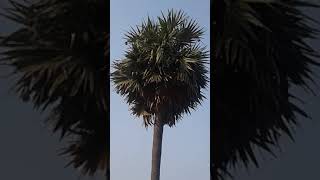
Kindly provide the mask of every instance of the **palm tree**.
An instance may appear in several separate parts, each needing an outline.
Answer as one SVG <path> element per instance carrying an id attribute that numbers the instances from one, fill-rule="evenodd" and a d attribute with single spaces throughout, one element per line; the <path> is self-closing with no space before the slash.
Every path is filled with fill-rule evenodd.
<path id="1" fill-rule="evenodd" d="M 69 142 L 67 147 L 62 150 L 62 154 L 70 156 L 70 163 L 76 168 L 81 168 L 84 174 L 92 175 L 98 170 L 106 170 L 107 176 L 109 171 L 109 106 L 109 78 L 109 64 L 108 60 L 109 54 L 108 48 L 109 32 L 107 19 L 109 10 L 105 1 L 81 0 L 54 0 L 24 1 L 20 2 L 10 0 L 11 7 L 2 15 L 18 24 L 20 28 L 0 39 L 0 46 L 5 50 L 1 52 L 0 64 L 8 65 L 13 69 L 12 73 L 17 79 L 14 89 L 23 101 L 33 103 L 35 108 L 43 111 L 48 110 L 50 113 L 47 120 L 53 127 L 53 132 L 60 132 L 61 138 Z"/>
<path id="2" fill-rule="evenodd" d="M 142 118 L 146 127 L 154 125 L 153 137 L 152 158 L 151 180 L 159 180 L 160 176 L 161 146 L 162 144 L 163 126 L 167 125 L 171 127 L 176 124 L 178 120 L 182 118 L 183 114 L 190 113 L 190 109 L 195 109 L 204 97 L 201 90 L 206 87 L 208 80 L 206 75 L 207 71 L 205 65 L 208 54 L 204 47 L 199 46 L 199 42 L 204 32 L 195 21 L 191 20 L 181 11 L 168 10 L 167 16 L 163 14 L 154 21 L 149 18 L 139 26 L 133 29 L 126 34 L 128 48 L 123 59 L 114 63 L 115 71 L 111 74 L 112 80 L 118 93 L 125 97 L 131 108 L 132 114 Z"/>
<path id="3" fill-rule="evenodd" d="M 299 86 L 311 91 L 308 84 L 312 79 L 310 67 L 320 65 L 314 59 L 320 56 L 304 41 L 308 38 L 313 38 L 316 30 L 311 27 L 310 23 L 312 19 L 304 14 L 301 9 L 305 7 L 317 7 L 313 4 L 305 1 L 293 0 L 216 0 L 211 2 L 212 21 L 211 32 L 213 52 L 212 58 L 213 66 L 212 72 L 214 89 L 213 98 L 213 117 L 211 133 L 212 151 L 211 157 L 212 167 L 211 171 L 213 179 L 224 179 L 228 173 L 229 168 L 241 162 L 247 167 L 250 161 L 259 166 L 252 148 L 258 147 L 274 155 L 271 147 L 276 147 L 280 136 L 285 133 L 293 139 L 292 128 L 298 123 L 295 115 L 299 114 L 305 117 L 310 117 L 296 105 L 296 98 L 289 91 L 290 86 Z"/>

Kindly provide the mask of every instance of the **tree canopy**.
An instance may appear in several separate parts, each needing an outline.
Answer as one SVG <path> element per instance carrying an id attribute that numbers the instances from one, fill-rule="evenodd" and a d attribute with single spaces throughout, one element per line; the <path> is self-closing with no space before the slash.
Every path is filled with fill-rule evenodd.
<path id="1" fill-rule="evenodd" d="M 148 17 L 146 21 L 132 29 L 126 35 L 128 48 L 123 59 L 114 63 L 115 70 L 111 75 L 117 92 L 126 97 L 127 103 L 131 105 L 131 109 L 134 115 L 143 116 L 145 126 L 152 125 L 159 116 L 165 125 L 173 126 L 181 117 L 183 113 L 188 113 L 198 105 L 204 97 L 201 90 L 206 87 L 208 81 L 206 65 L 208 56 L 208 52 L 200 44 L 201 37 L 204 32 L 194 20 L 190 20 L 182 11 L 169 10 L 167 14 L 163 14 L 155 20 Z"/>

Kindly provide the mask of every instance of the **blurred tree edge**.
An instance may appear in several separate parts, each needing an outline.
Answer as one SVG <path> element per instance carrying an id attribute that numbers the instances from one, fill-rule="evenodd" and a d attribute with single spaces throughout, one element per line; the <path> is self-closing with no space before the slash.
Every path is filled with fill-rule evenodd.
<path id="1" fill-rule="evenodd" d="M 295 105 L 292 101 L 295 97 L 289 93 L 289 87 L 293 85 L 302 87 L 312 92 L 307 83 L 312 81 L 310 66 L 316 66 L 320 64 L 314 60 L 320 56 L 304 40 L 313 37 L 317 31 L 310 26 L 310 22 L 315 21 L 303 13 L 301 9 L 305 7 L 317 8 L 317 6 L 307 1 L 289 0 L 211 0 L 211 6 L 212 80 L 213 93 L 212 98 L 213 116 L 211 134 L 211 180 L 224 179 L 228 176 L 232 176 L 227 170 L 241 162 L 247 167 L 250 161 L 258 167 L 258 163 L 253 148 L 258 147 L 274 155 L 271 148 L 277 147 L 279 138 L 282 134 L 286 134 L 292 138 L 292 131 L 291 127 L 297 124 L 296 114 L 308 117 L 306 113 Z"/>
<path id="2" fill-rule="evenodd" d="M 18 24 L 17 30 L 1 38 L 0 48 L 2 48 L 0 64 L 11 66 L 13 70 L 11 75 L 17 78 L 17 82 L 13 88 L 23 101 L 33 103 L 35 109 L 42 111 L 49 110 L 49 114 L 46 122 L 53 126 L 53 132 L 59 132 L 62 138 L 68 142 L 67 146 L 62 150 L 61 154 L 69 156 L 71 160 L 68 164 L 82 170 L 83 174 L 93 175 L 99 170 L 106 171 L 107 180 L 109 177 L 109 70 L 109 6 L 108 1 L 100 0 L 42 0 L 38 1 L 10 1 L 10 6 L 2 15 Z"/>

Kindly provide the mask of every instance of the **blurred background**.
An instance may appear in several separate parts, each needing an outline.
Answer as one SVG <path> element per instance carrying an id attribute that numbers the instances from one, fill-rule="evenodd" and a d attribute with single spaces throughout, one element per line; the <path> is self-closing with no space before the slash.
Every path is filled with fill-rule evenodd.
<path id="1" fill-rule="evenodd" d="M 320 143 L 319 139 L 320 135 L 320 113 L 319 109 L 320 105 L 320 68 L 314 68 L 314 78 L 316 85 L 311 83 L 310 84 L 316 95 L 306 93 L 302 88 L 292 87 L 291 92 L 296 96 L 305 101 L 305 104 L 297 103 L 312 119 L 307 119 L 298 115 L 299 127 L 295 128 L 294 139 L 295 137 L 295 143 L 288 137 L 283 135 L 279 143 L 281 148 L 274 151 L 278 158 L 274 158 L 267 153 L 262 151 L 256 150 L 260 166 L 260 168 L 256 168 L 252 163 L 248 170 L 241 166 L 240 166 L 232 171 L 235 180 L 286 180 L 315 179 L 320 179 L 319 169 L 320 155 L 319 156 L 320 148 Z M 316 20 L 320 22 L 320 14 L 318 9 L 304 9 L 305 12 Z M 320 52 L 320 33 L 318 37 L 319 38 L 306 41 L 317 51 Z M 313 26 L 320 30 L 320 24 L 313 24 Z"/>
<path id="2" fill-rule="evenodd" d="M 24 103 L 17 97 L 15 93 L 10 90 L 14 83 L 14 79 L 3 76 L 12 70 L 8 67 L 0 66 L 0 136 L 0 179 L 6 180 L 27 179 L 31 179 L 38 180 L 42 179 L 51 180 L 76 180 L 80 179 L 85 180 L 94 180 L 105 179 L 104 174 L 98 174 L 93 177 L 80 176 L 80 172 L 71 167 L 64 168 L 70 159 L 68 159 L 58 155 L 60 149 L 64 147 L 64 143 L 59 142 L 59 137 L 52 134 L 49 128 L 44 122 L 48 112 L 41 114 L 33 109 L 33 105 L 30 103 Z M 0 16 L 0 35 L 14 31 L 17 27 L 17 25 Z M 7 0 L 0 0 L 0 12 L 3 12 L 3 8 L 7 7 L 9 3 Z"/>

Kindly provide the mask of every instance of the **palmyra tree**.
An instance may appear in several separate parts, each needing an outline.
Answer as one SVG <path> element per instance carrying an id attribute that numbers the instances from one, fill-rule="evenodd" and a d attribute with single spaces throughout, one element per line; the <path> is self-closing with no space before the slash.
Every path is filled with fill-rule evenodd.
<path id="1" fill-rule="evenodd" d="M 208 55 L 204 48 L 199 45 L 199 41 L 203 35 L 203 31 L 195 21 L 191 20 L 181 11 L 170 10 L 167 15 L 162 14 L 155 22 L 149 18 L 139 26 L 133 29 L 126 34 L 128 47 L 124 58 L 114 64 L 115 71 L 111 75 L 117 91 L 121 95 L 126 97 L 127 102 L 131 107 L 131 111 L 135 115 L 143 118 L 145 126 L 153 125 L 154 129 L 152 155 L 152 161 L 151 180 L 159 180 L 160 176 L 160 166 L 163 129 L 164 125 L 173 126 L 186 113 L 190 113 L 190 109 L 195 109 L 204 97 L 201 91 L 207 84 L 207 80 L 205 63 Z"/>

